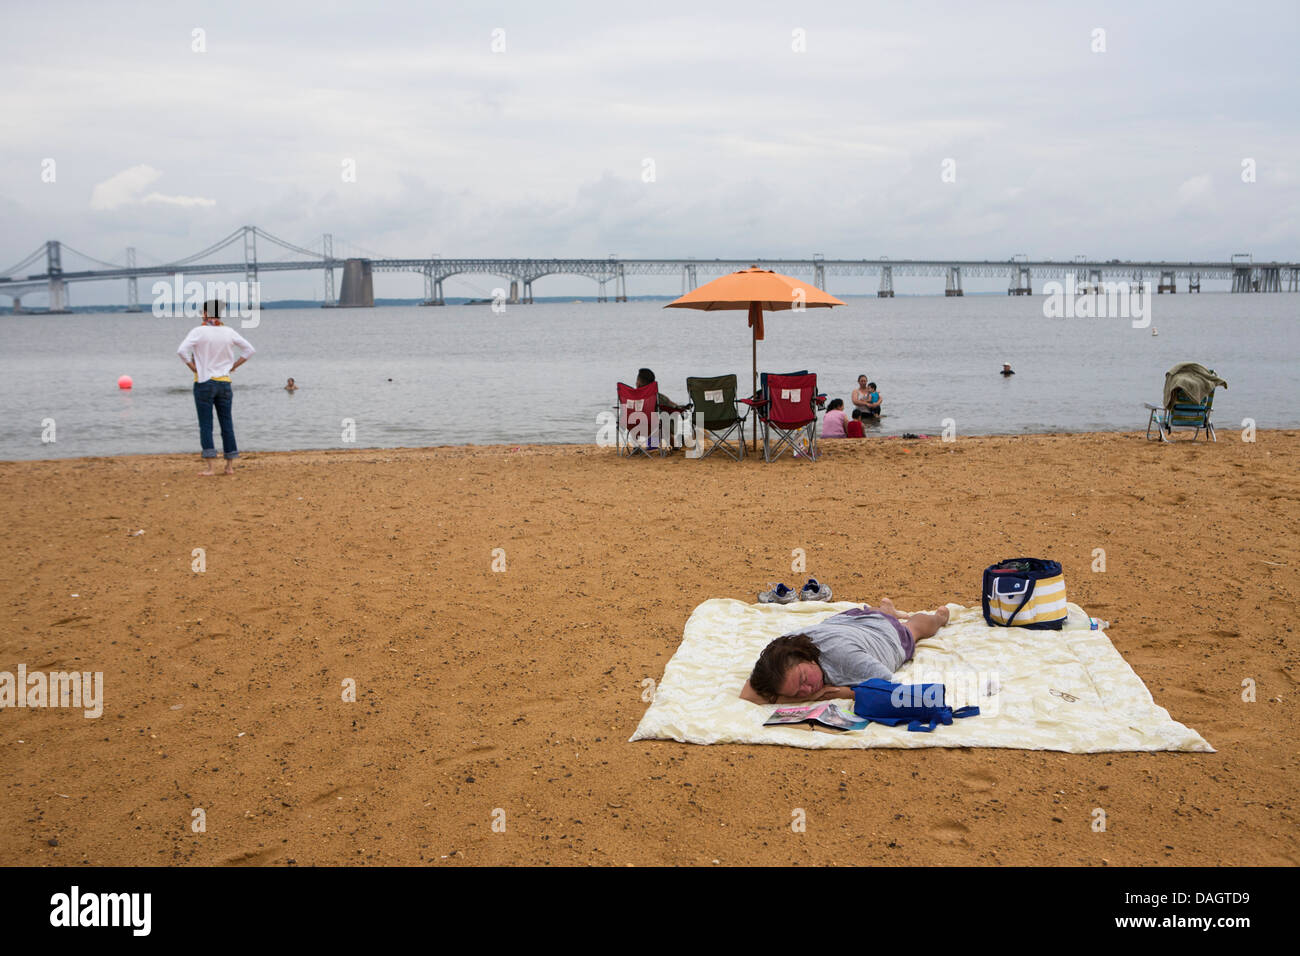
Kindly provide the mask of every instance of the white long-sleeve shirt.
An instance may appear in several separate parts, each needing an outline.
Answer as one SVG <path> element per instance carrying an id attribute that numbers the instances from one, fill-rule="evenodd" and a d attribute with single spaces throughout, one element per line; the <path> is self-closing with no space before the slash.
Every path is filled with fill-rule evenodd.
<path id="1" fill-rule="evenodd" d="M 246 358 L 254 353 L 254 347 L 230 326 L 215 326 L 201 325 L 191 330 L 178 349 L 178 354 L 185 360 L 193 360 L 196 370 L 196 381 L 202 383 L 214 378 L 223 378 L 228 376 L 236 359 L 236 351 Z"/>

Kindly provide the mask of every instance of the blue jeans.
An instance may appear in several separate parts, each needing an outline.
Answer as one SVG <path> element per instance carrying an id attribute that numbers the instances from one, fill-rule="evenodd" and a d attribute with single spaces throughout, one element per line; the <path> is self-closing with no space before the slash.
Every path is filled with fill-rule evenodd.
<path id="1" fill-rule="evenodd" d="M 213 430 L 213 411 L 214 405 L 222 436 L 224 458 L 229 459 L 239 458 L 234 431 L 232 413 L 233 390 L 230 382 L 208 381 L 194 384 L 193 391 L 198 416 L 202 454 L 203 458 L 215 458 L 217 454 L 214 443 Z"/>

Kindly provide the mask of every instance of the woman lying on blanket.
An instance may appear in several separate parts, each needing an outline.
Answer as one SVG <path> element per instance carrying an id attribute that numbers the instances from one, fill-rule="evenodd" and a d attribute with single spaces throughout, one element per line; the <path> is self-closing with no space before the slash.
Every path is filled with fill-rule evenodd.
<path id="1" fill-rule="evenodd" d="M 778 637 L 763 650 L 740 695 L 746 701 L 761 704 L 785 703 L 853 697 L 852 685 L 874 678 L 892 679 L 893 673 L 912 657 L 916 642 L 933 636 L 949 619 L 947 606 L 930 613 L 900 615 L 890 599 L 884 598 L 878 608 L 865 607 L 849 609 L 808 628 Z"/>

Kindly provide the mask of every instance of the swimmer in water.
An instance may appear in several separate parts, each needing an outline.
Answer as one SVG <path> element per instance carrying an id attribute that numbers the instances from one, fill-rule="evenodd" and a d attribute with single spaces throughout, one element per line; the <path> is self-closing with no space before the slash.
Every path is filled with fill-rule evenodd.
<path id="1" fill-rule="evenodd" d="M 288 378 L 286 386 L 284 388 L 286 391 L 291 392 L 296 391 L 298 388 L 293 377 Z"/>

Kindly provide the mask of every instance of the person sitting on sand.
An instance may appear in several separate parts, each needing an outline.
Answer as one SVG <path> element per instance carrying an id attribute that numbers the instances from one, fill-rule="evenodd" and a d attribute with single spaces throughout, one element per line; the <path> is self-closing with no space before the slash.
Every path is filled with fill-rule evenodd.
<path id="1" fill-rule="evenodd" d="M 658 410 L 671 413 L 684 410 L 684 406 L 680 406 L 668 397 L 661 389 L 658 393 Z M 648 368 L 641 368 L 638 373 L 635 387 L 640 388 L 652 383 L 656 383 L 655 373 Z"/>
<path id="2" fill-rule="evenodd" d="M 856 409 L 865 412 L 869 411 L 868 406 L 870 390 L 869 384 L 867 376 L 864 374 L 858 377 L 858 387 L 851 393 L 851 401 Z"/>
<path id="3" fill-rule="evenodd" d="M 900 616 L 891 600 L 885 597 L 878 608 L 852 608 L 799 631 L 780 636 L 765 647 L 739 695 L 744 700 L 758 704 L 788 703 L 854 697 L 852 686 L 874 678 L 892 680 L 893 673 L 912 657 L 916 642 L 932 637 L 948 622 L 949 612 L 946 606 L 929 613 Z"/>
<path id="4" fill-rule="evenodd" d="M 863 414 L 860 409 L 855 408 L 852 413 L 852 419 L 846 427 L 846 437 L 851 438 L 861 438 L 865 437 L 865 430 L 862 423 Z"/>
<path id="5" fill-rule="evenodd" d="M 677 404 L 660 390 L 658 394 L 657 412 L 672 414 L 686 411 L 685 407 Z M 638 373 L 636 381 L 636 388 L 642 388 L 652 383 L 656 383 L 655 373 L 650 368 L 641 368 Z M 654 433 L 656 429 L 652 427 L 648 447 L 653 449 L 657 447 Z M 670 443 L 670 449 L 674 445 Z"/>
<path id="6" fill-rule="evenodd" d="M 821 435 L 822 438 L 845 438 L 847 422 L 843 408 L 844 404 L 842 399 L 837 398 L 830 401 L 823 419 Z"/>
<path id="7" fill-rule="evenodd" d="M 295 383 L 294 378 L 290 377 L 287 381 L 285 388 L 286 391 L 292 392 L 297 390 L 298 388 Z"/>

